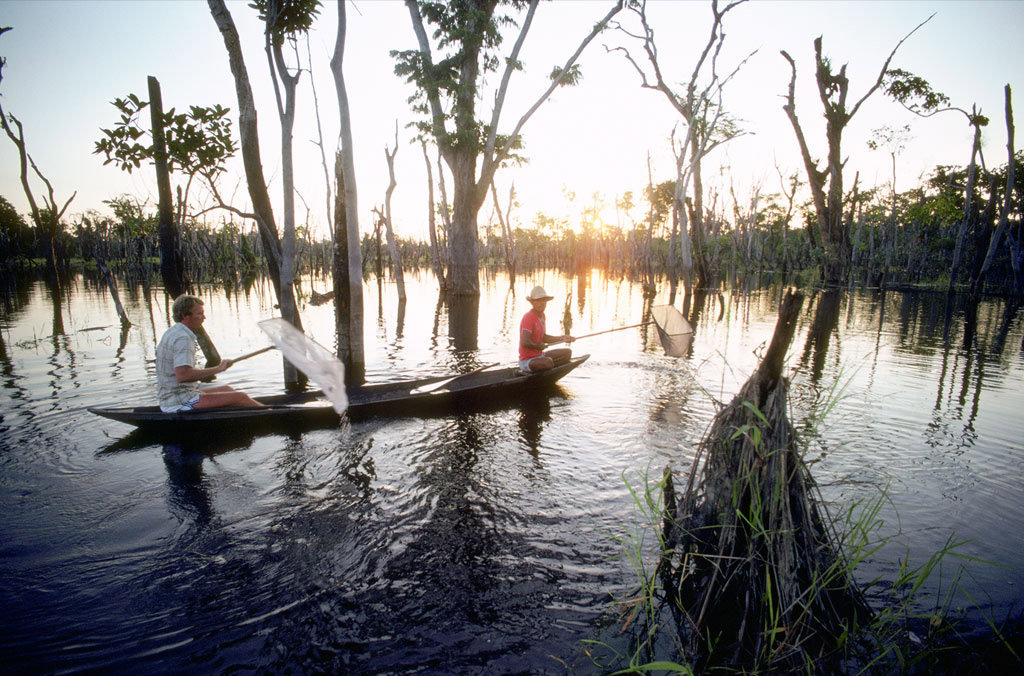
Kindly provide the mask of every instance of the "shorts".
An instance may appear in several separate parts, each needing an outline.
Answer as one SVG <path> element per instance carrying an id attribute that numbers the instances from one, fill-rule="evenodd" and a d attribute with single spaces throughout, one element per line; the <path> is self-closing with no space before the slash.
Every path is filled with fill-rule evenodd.
<path id="1" fill-rule="evenodd" d="M 200 401 L 200 396 L 197 392 L 190 400 L 183 404 L 168 406 L 161 406 L 161 411 L 165 413 L 185 412 L 194 410 L 195 406 Z"/>
<path id="2" fill-rule="evenodd" d="M 520 370 L 525 374 L 530 374 L 535 372 L 529 368 L 529 363 L 534 359 L 536 359 L 544 355 L 540 355 L 537 357 L 533 357 L 526 359 L 521 360 L 518 362 Z"/>

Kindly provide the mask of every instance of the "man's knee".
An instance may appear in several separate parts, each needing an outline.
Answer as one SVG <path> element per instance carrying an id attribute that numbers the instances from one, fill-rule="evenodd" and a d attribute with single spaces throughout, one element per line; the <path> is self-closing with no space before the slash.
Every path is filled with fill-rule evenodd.
<path id="1" fill-rule="evenodd" d="M 532 359 L 529 363 L 530 371 L 536 372 L 551 369 L 554 364 L 552 359 L 547 356 L 543 356 Z"/>
<path id="2" fill-rule="evenodd" d="M 571 349 L 567 348 L 558 348 L 546 352 L 545 355 L 552 362 L 552 366 L 557 365 L 561 365 L 569 362 L 572 354 Z"/>

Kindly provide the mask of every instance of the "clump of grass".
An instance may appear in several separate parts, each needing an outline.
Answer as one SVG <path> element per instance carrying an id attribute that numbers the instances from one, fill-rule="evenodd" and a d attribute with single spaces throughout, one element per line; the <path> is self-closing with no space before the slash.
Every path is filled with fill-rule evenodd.
<path id="1" fill-rule="evenodd" d="M 940 564 L 949 557 L 959 557 L 958 549 L 963 543 L 952 538 L 918 567 L 909 566 L 909 553 L 901 558 L 894 578 L 870 580 L 864 587 L 884 586 L 890 591 L 874 609 L 862 610 L 868 617 L 841 632 L 818 635 L 813 654 L 802 647 L 786 645 L 796 632 L 783 622 L 786 610 L 771 591 L 756 601 L 764 607 L 744 610 L 747 617 L 757 614 L 763 619 L 758 631 L 767 650 L 748 652 L 725 635 L 697 635 L 692 626 L 693 613 L 686 614 L 679 591 L 679 566 L 689 565 L 685 575 L 697 575 L 699 553 L 682 551 L 671 535 L 675 505 L 672 473 L 667 467 L 658 481 L 653 481 L 649 471 L 641 473 L 635 485 L 623 476 L 635 506 L 635 528 L 617 538 L 638 582 L 627 596 L 617 602 L 618 630 L 628 636 L 629 649 L 615 649 L 608 642 L 586 641 L 588 656 L 607 673 L 699 673 L 710 670 L 730 672 L 883 673 L 934 673 L 936 666 L 947 664 L 955 647 L 952 598 L 961 588 L 957 574 L 932 610 L 924 614 L 916 610 L 925 586 L 939 572 Z M 893 538 L 880 535 L 884 524 L 879 514 L 889 499 L 886 489 L 846 506 L 835 518 L 825 517 L 832 526 L 831 545 L 840 553 L 802 592 L 805 605 L 811 606 L 824 589 L 844 585 L 858 591 L 852 578 L 857 567 L 876 556 Z M 987 617 L 996 649 L 1004 655 L 1002 663 L 1020 664 L 1013 641 L 994 619 Z M 793 657 L 802 650 L 806 653 L 799 660 Z"/>
<path id="2" fill-rule="evenodd" d="M 643 532 L 621 540 L 640 584 L 629 600 L 622 602 L 622 630 L 630 630 L 633 640 L 630 654 L 613 653 L 623 673 L 708 671 L 847 673 L 904 671 L 915 666 L 923 654 L 907 629 L 912 600 L 945 557 L 959 546 L 954 540 L 915 570 L 903 565 L 892 587 L 900 596 L 880 612 L 872 609 L 854 578 L 854 569 L 887 543 L 879 534 L 885 494 L 851 505 L 838 521 L 831 518 L 804 459 L 799 440 L 787 414 L 788 384 L 781 376 L 783 357 L 791 341 L 802 297 L 790 293 L 783 302 L 776 331 L 762 364 L 730 404 L 719 412 L 700 446 L 685 488 L 677 497 L 669 469 L 653 486 L 645 474 L 642 490 L 628 484 L 646 533 L 657 533 L 657 543 L 648 543 Z M 949 598 L 931 621 L 941 627 Z"/>

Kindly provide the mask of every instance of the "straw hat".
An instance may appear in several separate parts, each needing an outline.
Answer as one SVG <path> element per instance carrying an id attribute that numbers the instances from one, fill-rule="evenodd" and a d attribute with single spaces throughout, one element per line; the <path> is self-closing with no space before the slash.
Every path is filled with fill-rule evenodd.
<path id="1" fill-rule="evenodd" d="M 537 285 L 533 288 L 527 298 L 528 301 L 544 300 L 549 301 L 553 299 L 553 296 L 549 295 L 542 286 Z"/>

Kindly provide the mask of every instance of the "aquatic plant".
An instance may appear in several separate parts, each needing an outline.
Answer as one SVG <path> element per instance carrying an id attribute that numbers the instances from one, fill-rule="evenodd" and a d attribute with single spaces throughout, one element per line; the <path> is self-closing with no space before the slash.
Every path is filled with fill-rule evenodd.
<path id="1" fill-rule="evenodd" d="M 625 481 L 639 515 L 637 532 L 619 540 L 639 582 L 629 598 L 618 600 L 622 631 L 631 631 L 629 654 L 598 641 L 587 647 L 595 661 L 615 661 L 623 673 L 670 671 L 686 673 L 714 669 L 762 672 L 851 673 L 904 671 L 927 659 L 940 643 L 922 640 L 908 628 L 922 619 L 912 612 L 925 584 L 960 544 L 952 538 L 920 567 L 910 567 L 904 558 L 883 607 L 873 609 L 854 574 L 858 566 L 876 555 L 892 539 L 881 536 L 881 510 L 887 499 L 886 490 L 846 507 L 836 519 L 831 516 L 804 459 L 805 449 L 788 417 L 788 383 L 781 375 L 783 361 L 803 298 L 789 293 L 781 305 L 780 320 L 763 362 L 731 402 L 718 413 L 698 449 L 684 490 L 677 496 L 669 467 L 655 484 L 646 472 L 639 487 Z M 927 619 L 928 639 L 937 638 L 948 622 L 950 602 L 960 583 L 958 577 Z M 831 389 L 811 418 L 834 408 L 843 388 Z M 649 533 L 658 533 L 655 547 L 648 543 Z"/>

